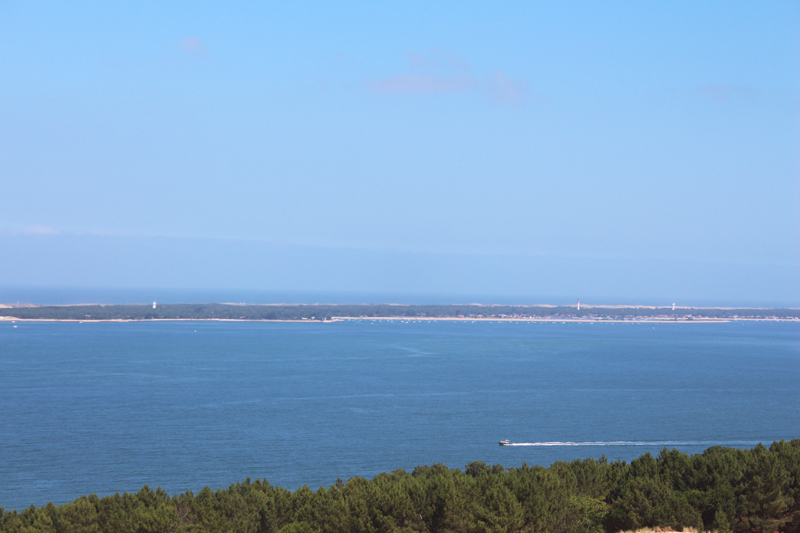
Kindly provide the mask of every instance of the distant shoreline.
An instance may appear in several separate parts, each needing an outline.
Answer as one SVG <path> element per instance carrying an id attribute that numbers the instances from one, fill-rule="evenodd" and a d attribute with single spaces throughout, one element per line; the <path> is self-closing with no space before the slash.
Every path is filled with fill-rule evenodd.
<path id="1" fill-rule="evenodd" d="M 390 317 L 333 317 L 337 321 L 353 321 L 357 320 L 366 321 L 370 320 L 419 322 L 430 321 L 478 322 L 547 322 L 554 323 L 559 322 L 564 323 L 568 322 L 575 323 L 668 323 L 672 324 L 679 323 L 723 323 L 730 322 L 735 319 L 698 318 L 693 320 L 657 319 L 604 319 L 582 318 L 479 318 L 454 317 Z M 795 321 L 795 319 L 760 319 L 764 320 Z"/>
<path id="2" fill-rule="evenodd" d="M 389 306 L 398 308 L 411 307 L 468 307 L 491 308 L 520 308 L 543 309 L 566 308 L 577 309 L 577 305 L 537 304 L 498 304 L 476 303 L 454 304 L 416 304 L 394 303 L 390 302 L 379 304 L 295 303 L 260 303 L 256 304 L 228 302 L 218 303 L 200 303 L 158 304 L 159 307 L 180 305 L 184 306 L 207 305 L 215 305 L 245 307 L 362 307 Z M 88 303 L 65 304 L 0 303 L 0 309 L 66 308 L 77 307 L 100 307 L 143 306 L 150 307 L 150 303 L 111 304 L 86 302 Z M 674 311 L 744 310 L 751 311 L 800 311 L 800 307 L 764 307 L 700 306 L 679 306 L 675 305 Z M 671 306 L 607 304 L 586 304 L 581 303 L 580 308 L 586 310 L 592 309 L 605 310 L 672 310 Z"/>
<path id="3" fill-rule="evenodd" d="M 479 304 L 451 305 L 361 304 L 279 304 L 257 305 L 235 304 L 153 304 L 104 305 L 100 304 L 55 306 L 9 305 L 0 307 L 0 321 L 115 322 L 144 321 L 259 321 L 282 322 L 333 322 L 359 320 L 390 321 L 515 322 L 634 323 L 718 323 L 734 321 L 800 321 L 800 309 L 655 307 L 649 306 L 550 306 L 544 305 L 515 306 Z"/>
<path id="4" fill-rule="evenodd" d="M 726 319 L 710 318 L 696 318 L 692 320 L 682 319 L 648 319 L 644 318 L 630 319 L 557 318 L 470 318 L 448 317 L 335 317 L 325 320 L 295 319 L 187 318 L 163 318 L 93 319 L 89 318 L 83 319 L 25 318 L 9 316 L 0 316 L 0 322 L 54 322 L 77 323 L 111 323 L 152 322 L 258 322 L 324 324 L 352 321 L 437 322 L 467 322 L 472 323 L 483 322 L 532 323 L 587 323 L 592 324 L 617 323 L 658 324 L 706 324 L 738 322 L 800 322 L 799 318 L 730 318 Z"/>

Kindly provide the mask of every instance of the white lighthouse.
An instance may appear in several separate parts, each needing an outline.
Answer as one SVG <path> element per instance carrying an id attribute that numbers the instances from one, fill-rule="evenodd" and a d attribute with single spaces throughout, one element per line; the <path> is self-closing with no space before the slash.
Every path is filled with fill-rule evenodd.
<path id="1" fill-rule="evenodd" d="M 577 311 L 580 311 L 580 299 L 578 299 L 577 302 Z"/>
<path id="2" fill-rule="evenodd" d="M 675 311 L 675 304 L 673 301 L 672 306 L 672 311 Z"/>
<path id="3" fill-rule="evenodd" d="M 155 300 L 152 305 L 152 308 L 155 309 L 157 308 L 157 305 Z"/>

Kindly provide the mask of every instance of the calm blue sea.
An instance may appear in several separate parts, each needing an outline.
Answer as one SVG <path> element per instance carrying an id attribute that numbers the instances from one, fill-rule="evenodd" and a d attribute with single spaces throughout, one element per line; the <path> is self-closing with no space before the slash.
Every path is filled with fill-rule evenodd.
<path id="1" fill-rule="evenodd" d="M 171 493 L 227 486 L 250 475 L 288 488 L 328 486 L 342 479 L 438 462 L 460 468 L 472 461 L 515 466 L 602 456 L 626 460 L 670 446 L 694 454 L 716 444 L 745 447 L 761 442 L 800 437 L 800 323 L 639 324 L 411 322 L 395 323 L 365 321 L 337 323 L 156 322 L 152 323 L 0 323 L 0 505 L 7 509 L 71 500 L 82 494 L 136 491 L 145 484 L 163 487 Z M 527 445 L 500 448 L 501 438 Z"/>

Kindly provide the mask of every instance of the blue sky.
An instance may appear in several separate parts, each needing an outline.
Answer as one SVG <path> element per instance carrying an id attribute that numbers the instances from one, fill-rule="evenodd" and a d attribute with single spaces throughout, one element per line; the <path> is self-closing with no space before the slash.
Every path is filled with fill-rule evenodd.
<path id="1" fill-rule="evenodd" d="M 222 3 L 1 2 L 0 7 L 0 257 L 0 285 L 117 286 L 490 293 L 671 299 L 675 297 L 800 303 L 800 5 L 796 2 L 509 2 L 499 5 L 460 2 Z"/>

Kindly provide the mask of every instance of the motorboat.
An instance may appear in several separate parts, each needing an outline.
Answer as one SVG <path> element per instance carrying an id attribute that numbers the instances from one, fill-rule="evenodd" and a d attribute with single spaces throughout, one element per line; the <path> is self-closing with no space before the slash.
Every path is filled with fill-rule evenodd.
<path id="1" fill-rule="evenodd" d="M 505 440 L 503 440 L 499 441 L 499 445 L 502 446 L 507 446 L 511 444 L 511 441 L 507 439 Z"/>

